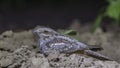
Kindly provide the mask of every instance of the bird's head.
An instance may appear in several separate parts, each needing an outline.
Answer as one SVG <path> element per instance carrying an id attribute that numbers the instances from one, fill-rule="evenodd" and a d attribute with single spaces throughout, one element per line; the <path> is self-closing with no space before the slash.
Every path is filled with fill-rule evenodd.
<path id="1" fill-rule="evenodd" d="M 37 34 L 39 37 L 50 37 L 59 33 L 50 28 L 38 26 L 39 27 L 36 27 L 33 31 L 33 33 Z"/>

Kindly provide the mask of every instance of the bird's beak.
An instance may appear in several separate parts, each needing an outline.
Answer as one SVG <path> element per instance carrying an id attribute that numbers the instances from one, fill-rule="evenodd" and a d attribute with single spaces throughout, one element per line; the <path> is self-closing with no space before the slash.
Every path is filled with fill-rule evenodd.
<path id="1" fill-rule="evenodd" d="M 34 30 L 31 32 L 36 33 L 37 33 L 37 30 Z"/>
<path id="2" fill-rule="evenodd" d="M 38 30 L 34 30 L 32 31 L 35 36 L 36 37 L 40 37 L 37 31 Z"/>

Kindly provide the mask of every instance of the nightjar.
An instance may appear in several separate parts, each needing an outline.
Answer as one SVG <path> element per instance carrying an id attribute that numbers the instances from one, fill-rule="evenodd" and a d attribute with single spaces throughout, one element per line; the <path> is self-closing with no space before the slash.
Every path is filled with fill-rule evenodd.
<path id="1" fill-rule="evenodd" d="M 49 55 L 49 53 L 53 52 L 51 51 L 56 51 L 60 53 L 67 53 L 65 54 L 73 53 L 79 51 L 83 51 L 83 52 L 93 56 L 100 59 L 107 60 L 111 60 L 109 58 L 105 56 L 91 50 L 91 49 L 95 47 L 90 48 L 92 47 L 90 46 L 89 46 L 83 43 L 78 41 L 78 40 L 72 38 L 61 34 L 50 28 L 44 27 L 37 27 L 33 30 L 33 34 L 34 32 L 38 37 L 39 47 L 41 52 L 45 55 Z"/>

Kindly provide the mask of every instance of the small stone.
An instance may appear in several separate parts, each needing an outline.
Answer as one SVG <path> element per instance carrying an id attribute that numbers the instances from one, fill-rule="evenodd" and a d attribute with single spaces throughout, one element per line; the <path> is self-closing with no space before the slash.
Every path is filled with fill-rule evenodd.
<path id="1" fill-rule="evenodd" d="M 2 35 L 4 38 L 8 37 L 12 37 L 13 35 L 13 31 L 11 30 L 9 31 L 5 31 L 7 32 L 2 33 Z"/>

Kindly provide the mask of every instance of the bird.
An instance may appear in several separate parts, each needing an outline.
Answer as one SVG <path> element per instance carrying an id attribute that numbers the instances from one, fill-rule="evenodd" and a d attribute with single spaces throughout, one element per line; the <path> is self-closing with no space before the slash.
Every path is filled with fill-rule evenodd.
<path id="1" fill-rule="evenodd" d="M 49 55 L 51 53 L 55 51 L 61 53 L 70 54 L 81 51 L 96 58 L 98 58 L 104 60 L 111 60 L 110 58 L 101 54 L 97 52 L 92 50 L 93 49 L 97 47 L 93 46 L 92 47 L 75 39 L 65 35 L 61 34 L 60 33 L 56 31 L 51 28 L 47 27 L 43 27 L 39 26 L 35 28 L 34 27 L 33 32 L 36 36 L 37 34 L 38 40 L 40 51 L 42 53 L 45 55 Z"/>

